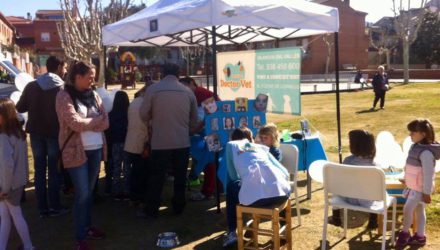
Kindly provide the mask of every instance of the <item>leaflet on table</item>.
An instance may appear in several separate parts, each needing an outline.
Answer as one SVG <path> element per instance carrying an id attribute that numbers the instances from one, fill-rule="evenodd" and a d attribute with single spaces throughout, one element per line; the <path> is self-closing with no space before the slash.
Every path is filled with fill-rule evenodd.
<path id="1" fill-rule="evenodd" d="M 244 98 L 237 98 L 232 101 L 220 101 L 208 100 L 202 104 L 205 109 L 205 131 L 207 135 L 205 139 L 209 150 L 215 152 L 220 151 L 226 144 L 229 141 L 230 135 L 234 129 L 243 126 L 248 127 L 253 133 L 255 136 L 260 127 L 266 123 L 266 118 L 264 100 L 267 104 L 267 98 L 263 95 L 259 96 L 261 101 L 251 100 Z"/>

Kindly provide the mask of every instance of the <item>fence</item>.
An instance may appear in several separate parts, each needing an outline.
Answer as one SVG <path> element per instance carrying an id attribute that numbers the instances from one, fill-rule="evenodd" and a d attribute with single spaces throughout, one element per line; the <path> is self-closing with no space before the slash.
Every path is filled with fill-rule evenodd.
<path id="1" fill-rule="evenodd" d="M 336 91 L 335 77 L 334 74 L 314 74 L 312 75 L 301 75 L 301 93 L 332 92 Z M 354 83 L 355 73 L 351 72 L 341 72 L 339 80 L 340 80 L 340 85 L 339 83 L 340 90 L 345 91 L 352 90 L 369 88 L 370 86 L 367 82 L 368 78 L 368 74 L 362 74 L 363 79 L 365 79 L 365 83 Z M 198 75 L 196 76 L 190 76 L 195 80 L 197 85 L 208 89 L 213 91 L 213 82 L 212 75 L 209 76 L 209 84 L 207 84 L 207 79 L 206 75 Z"/>

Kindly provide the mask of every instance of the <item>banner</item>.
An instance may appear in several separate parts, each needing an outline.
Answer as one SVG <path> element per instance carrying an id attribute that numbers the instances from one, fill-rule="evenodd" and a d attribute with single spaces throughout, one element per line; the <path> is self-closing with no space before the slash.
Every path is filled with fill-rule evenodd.
<path id="1" fill-rule="evenodd" d="M 237 97 L 246 97 L 250 99 L 255 99 L 260 93 L 268 96 L 267 112 L 293 114 L 300 115 L 301 109 L 300 75 L 301 57 L 301 52 L 300 48 L 281 48 L 277 49 L 270 49 L 232 52 L 218 53 L 217 58 L 218 92 L 221 99 L 234 99 Z"/>

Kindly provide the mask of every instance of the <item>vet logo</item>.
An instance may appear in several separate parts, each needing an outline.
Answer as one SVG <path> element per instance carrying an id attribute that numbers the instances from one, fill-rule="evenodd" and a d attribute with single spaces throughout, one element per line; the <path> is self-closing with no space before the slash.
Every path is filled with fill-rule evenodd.
<path id="1" fill-rule="evenodd" d="M 236 15 L 235 10 L 227 10 L 223 12 L 222 11 L 222 15 L 229 17 L 237 16 L 237 13 Z"/>
<path id="2" fill-rule="evenodd" d="M 233 64 L 229 63 L 224 66 L 223 70 L 225 81 L 222 81 L 220 85 L 231 88 L 233 91 L 237 91 L 241 86 L 242 82 L 245 81 L 245 68 L 243 64 L 239 61 L 237 64 Z"/>

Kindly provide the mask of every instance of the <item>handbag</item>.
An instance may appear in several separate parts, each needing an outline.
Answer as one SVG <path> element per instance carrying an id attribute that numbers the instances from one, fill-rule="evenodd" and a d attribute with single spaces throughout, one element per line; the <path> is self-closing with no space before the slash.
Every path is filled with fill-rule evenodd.
<path id="1" fill-rule="evenodd" d="M 58 154 L 57 167 L 58 172 L 61 172 L 64 167 L 63 161 L 62 158 L 62 154 L 69 140 L 70 140 L 74 133 L 74 131 L 72 131 L 69 135 Z"/>

